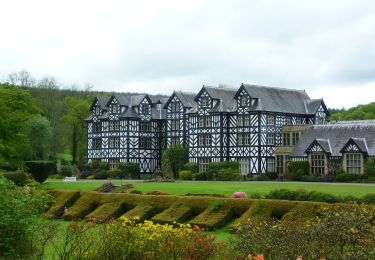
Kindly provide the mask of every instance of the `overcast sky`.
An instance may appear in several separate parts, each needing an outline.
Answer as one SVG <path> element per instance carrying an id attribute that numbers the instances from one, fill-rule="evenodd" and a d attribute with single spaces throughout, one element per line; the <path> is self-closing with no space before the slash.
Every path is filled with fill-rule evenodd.
<path id="1" fill-rule="evenodd" d="M 348 107 L 375 101 L 375 1 L 317 0 L 274 1 L 240 0 L 226 1 L 164 0 L 102 1 L 5 0 L 0 2 L 0 75 L 3 79 L 11 72 L 27 70 L 36 78 L 53 76 L 66 85 L 74 84 L 83 85 L 89 83 L 97 90 L 171 94 L 173 90 L 196 92 L 204 85 L 224 84 L 238 88 L 242 82 L 269 86 L 298 89 L 305 89 L 311 98 L 324 98 L 328 107 Z"/>

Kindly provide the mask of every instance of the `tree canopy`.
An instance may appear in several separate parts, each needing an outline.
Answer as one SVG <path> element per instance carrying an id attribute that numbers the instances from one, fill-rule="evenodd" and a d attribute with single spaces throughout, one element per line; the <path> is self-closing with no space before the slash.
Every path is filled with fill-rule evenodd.
<path id="1" fill-rule="evenodd" d="M 336 120 L 340 121 L 351 120 L 366 120 L 375 119 L 375 102 L 374 102 L 364 105 L 359 105 L 355 107 L 353 107 L 347 110 L 332 110 L 331 113 L 330 120 Z"/>

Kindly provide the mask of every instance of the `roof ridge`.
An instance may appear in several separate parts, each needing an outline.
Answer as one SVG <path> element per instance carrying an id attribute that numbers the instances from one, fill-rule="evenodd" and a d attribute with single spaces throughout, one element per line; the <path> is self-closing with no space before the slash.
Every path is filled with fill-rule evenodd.
<path id="1" fill-rule="evenodd" d="M 279 90 L 296 91 L 301 92 L 307 94 L 305 90 L 295 89 L 280 87 L 267 86 L 261 85 L 250 84 L 246 83 L 242 83 L 242 85 L 247 86 L 249 86 L 261 88 L 266 88 Z"/>

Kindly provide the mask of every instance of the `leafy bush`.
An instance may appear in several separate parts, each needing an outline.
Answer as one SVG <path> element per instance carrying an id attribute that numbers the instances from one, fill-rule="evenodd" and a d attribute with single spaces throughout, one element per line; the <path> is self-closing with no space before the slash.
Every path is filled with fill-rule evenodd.
<path id="1" fill-rule="evenodd" d="M 26 183 L 27 178 L 26 173 L 20 170 L 12 172 L 6 172 L 1 174 L 5 175 L 3 176 L 9 180 L 13 181 L 16 185 L 20 186 L 24 186 Z"/>
<path id="2" fill-rule="evenodd" d="M 114 169 L 112 170 L 108 170 L 107 173 L 109 178 L 119 178 L 120 175 L 121 177 L 122 171 L 118 169 Z"/>
<path id="3" fill-rule="evenodd" d="M 49 177 L 47 176 L 53 173 L 56 172 L 56 163 L 55 163 L 51 161 L 27 161 L 26 160 L 25 165 L 28 171 L 32 174 L 34 178 L 37 182 L 42 183 Z"/>
<path id="4" fill-rule="evenodd" d="M 121 172 L 121 176 L 119 176 L 122 180 L 122 178 L 126 178 L 139 179 L 140 175 L 139 165 L 137 163 L 127 162 L 120 162 L 117 167 Z"/>
<path id="5" fill-rule="evenodd" d="M 61 168 L 61 174 L 64 176 L 70 177 L 73 176 L 73 167 L 70 165 L 62 165 Z"/>
<path id="6" fill-rule="evenodd" d="M 203 173 L 195 173 L 193 174 L 193 178 L 196 180 L 207 180 L 207 176 L 206 172 L 201 172 Z"/>
<path id="7" fill-rule="evenodd" d="M 344 173 L 345 172 L 337 174 L 335 179 L 337 180 L 335 181 L 342 182 L 352 182 L 358 180 L 360 176 L 356 174 L 352 174 Z"/>
<path id="8" fill-rule="evenodd" d="M 133 189 L 135 190 L 130 191 L 130 193 L 135 194 L 143 194 L 143 192 L 139 190 Z"/>
<path id="9" fill-rule="evenodd" d="M 331 194 L 322 192 L 314 191 L 306 191 L 302 189 L 298 190 L 276 189 L 278 190 L 273 190 L 266 194 L 265 197 L 267 199 L 291 200 L 294 201 L 307 201 L 324 202 L 333 203 L 338 202 L 342 202 L 343 200 L 341 197 L 335 196 Z"/>
<path id="10" fill-rule="evenodd" d="M 199 167 L 198 163 L 194 163 L 191 162 L 187 163 L 186 163 L 183 168 L 184 170 L 188 170 L 192 172 L 193 173 L 198 173 L 199 171 Z"/>
<path id="11" fill-rule="evenodd" d="M 290 172 L 295 173 L 300 170 L 300 173 L 303 175 L 309 175 L 309 161 L 290 161 L 287 166 Z"/>
<path id="12" fill-rule="evenodd" d="M 183 180 L 192 180 L 193 173 L 191 172 L 193 171 L 187 170 L 183 170 L 181 171 L 180 172 L 180 178 Z"/>
<path id="13" fill-rule="evenodd" d="M 253 178 L 254 181 L 269 181 L 270 179 L 266 174 L 262 173 L 258 175 L 254 175 Z"/>
<path id="14" fill-rule="evenodd" d="M 94 179 L 106 179 L 108 178 L 108 174 L 106 170 L 99 170 L 95 172 L 94 171 L 93 177 L 94 175 Z"/>
<path id="15" fill-rule="evenodd" d="M 228 168 L 223 168 L 218 174 L 216 178 L 216 180 L 221 181 L 236 181 L 241 180 L 242 177 L 238 171 L 238 169 Z"/>
<path id="16" fill-rule="evenodd" d="M 373 159 L 368 159 L 365 165 L 364 170 L 364 175 L 368 177 L 368 178 L 372 178 L 375 177 L 375 160 Z"/>
<path id="17" fill-rule="evenodd" d="M 375 195 L 373 192 L 372 194 L 368 194 L 364 195 L 361 199 L 361 201 L 367 204 L 375 204 Z"/>
<path id="18" fill-rule="evenodd" d="M 296 171 L 290 171 L 284 174 L 285 179 L 286 179 L 290 181 L 300 181 L 302 180 L 302 176 L 306 175 L 304 174 L 304 170 L 303 169 L 299 169 Z"/>
<path id="19" fill-rule="evenodd" d="M 276 180 L 278 176 L 277 172 L 267 172 L 265 173 L 264 173 L 269 179 L 270 180 Z"/>
<path id="20" fill-rule="evenodd" d="M 322 258 L 331 259 L 375 259 L 375 231 L 372 222 L 374 212 L 368 208 L 354 205 L 351 207 L 337 206 L 321 207 L 317 215 L 313 221 L 309 220 L 301 223 L 295 222 L 290 222 L 286 224 L 279 220 L 260 221 L 255 219 L 250 219 L 240 226 L 230 243 L 233 251 L 238 251 L 242 255 L 262 253 L 266 259 L 296 259 L 297 256 L 301 256 L 305 259 L 318 259 Z"/>
<path id="21" fill-rule="evenodd" d="M 49 206 L 53 198 L 43 191 L 39 191 L 29 187 L 25 188 L 18 187 L 11 181 L 0 174 L 0 232 L 1 236 L 0 249 L 0 259 L 31 259 L 32 254 L 36 248 L 34 247 L 38 244 L 40 237 L 39 229 L 35 229 L 39 215 Z"/>

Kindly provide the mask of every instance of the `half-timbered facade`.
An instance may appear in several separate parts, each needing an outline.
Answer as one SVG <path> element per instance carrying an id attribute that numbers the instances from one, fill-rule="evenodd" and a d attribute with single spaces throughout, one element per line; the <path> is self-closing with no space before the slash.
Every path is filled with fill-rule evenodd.
<path id="1" fill-rule="evenodd" d="M 187 111 L 191 109 L 196 106 L 195 98 L 196 94 L 178 91 L 174 91 L 173 93 L 165 104 L 163 109 L 166 109 L 166 140 L 167 146 L 174 145 L 179 145 L 188 146 L 188 118 Z"/>
<path id="2" fill-rule="evenodd" d="M 161 165 L 161 151 L 164 146 L 165 118 L 165 110 L 163 107 L 166 98 L 158 99 L 153 101 L 148 95 L 114 94 L 110 97 L 96 97 L 92 106 L 92 115 L 87 119 L 88 127 L 88 161 L 98 160 L 108 162 L 111 169 L 115 167 L 118 162 L 130 162 L 139 163 L 141 173 L 152 173 Z"/>
<path id="3" fill-rule="evenodd" d="M 291 152 L 289 160 L 293 161 L 298 160 L 304 160 L 309 161 L 310 167 L 310 174 L 334 174 L 338 171 L 343 171 L 347 173 L 358 174 L 363 174 L 364 170 L 364 163 L 369 159 L 375 159 L 375 121 L 348 121 L 336 122 L 323 125 L 316 125 L 308 126 Z"/>
<path id="4" fill-rule="evenodd" d="M 136 162 L 140 164 L 141 172 L 150 173 L 159 167 L 162 151 L 166 146 L 179 144 L 189 147 L 189 161 L 198 163 L 200 171 L 206 171 L 210 162 L 231 161 L 238 161 L 240 165 L 240 171 L 243 175 L 252 174 L 276 170 L 275 147 L 282 144 L 281 126 L 288 125 L 324 124 L 327 119 L 328 112 L 322 99 L 310 99 L 307 94 L 303 91 L 242 84 L 239 89 L 232 89 L 203 86 L 197 95 L 176 91 L 168 98 L 156 99 L 147 95 L 114 94 L 110 97 L 97 97 L 94 101 L 92 107 L 92 114 L 88 120 L 88 161 L 96 159 L 109 162 L 112 168 L 119 162 Z"/>

